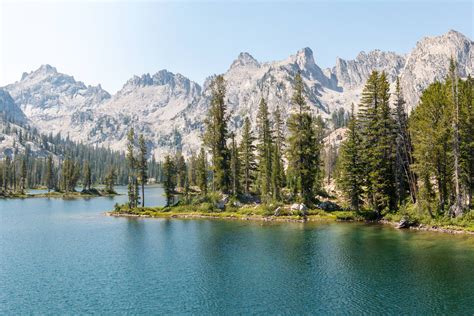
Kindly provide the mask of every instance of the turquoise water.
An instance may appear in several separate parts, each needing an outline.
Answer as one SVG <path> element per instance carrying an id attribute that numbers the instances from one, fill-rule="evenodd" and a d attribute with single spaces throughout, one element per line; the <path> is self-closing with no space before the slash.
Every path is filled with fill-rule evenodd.
<path id="1" fill-rule="evenodd" d="M 125 197 L 68 200 L 50 199 L 0 200 L 0 314 L 128 313 L 133 314 L 276 314 L 401 314 L 474 314 L 474 237 L 403 231 L 375 225 L 351 224 L 307 224 L 291 223 L 269 224 L 257 222 L 165 219 L 134 219 L 106 217 L 102 212 L 111 209 L 116 201 L 125 201 Z M 148 188 L 149 204 L 163 203 L 161 188 Z"/>

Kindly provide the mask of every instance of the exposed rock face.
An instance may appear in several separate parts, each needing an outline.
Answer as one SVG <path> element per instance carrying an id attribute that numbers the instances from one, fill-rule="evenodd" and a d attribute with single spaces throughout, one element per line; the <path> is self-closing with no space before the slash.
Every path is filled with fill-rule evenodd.
<path id="1" fill-rule="evenodd" d="M 5 87 L 33 125 L 43 133 L 58 132 L 87 143 L 109 146 L 114 149 L 125 149 L 127 130 L 133 126 L 150 140 L 148 145 L 158 158 L 162 153 L 180 149 L 186 155 L 200 147 L 204 119 L 209 107 L 211 91 L 208 86 L 214 77 L 209 77 L 202 86 L 181 75 L 162 70 L 152 75 L 135 76 L 126 82 L 122 89 L 112 96 L 99 86 L 92 87 L 76 81 L 70 76 L 62 74 L 48 64 L 33 72 L 24 73 L 21 80 Z M 235 130 L 241 127 L 247 115 L 254 124 L 260 98 L 266 97 L 271 113 L 279 104 L 284 119 L 292 112 L 293 78 L 300 71 L 304 82 L 306 101 L 313 112 L 326 118 L 334 111 L 342 107 L 349 111 L 352 103 L 357 106 L 364 84 L 372 70 L 386 71 L 392 84 L 399 75 L 409 109 L 416 105 L 420 94 L 431 82 L 443 79 L 446 75 L 451 55 L 458 60 L 459 74 L 464 77 L 473 72 L 474 66 L 473 42 L 459 32 L 451 31 L 442 36 L 423 38 L 410 53 L 404 55 L 376 50 L 367 53 L 362 52 L 353 60 L 337 59 L 334 68 L 322 70 L 316 63 L 313 51 L 306 47 L 284 60 L 271 62 L 259 62 L 248 53 L 241 53 L 224 74 L 227 84 L 226 98 L 231 119 L 229 129 Z"/>
<path id="2" fill-rule="evenodd" d="M 452 56 L 457 62 L 460 77 L 467 77 L 468 74 L 473 74 L 474 66 L 474 57 L 473 42 L 461 33 L 452 30 L 441 36 L 425 38 L 417 43 L 416 47 L 408 55 L 401 77 L 401 81 L 408 105 L 412 107 L 416 104 L 421 93 L 429 84 L 435 81 L 441 81 L 445 79 L 447 75 L 449 67 L 449 60 Z"/>
<path id="3" fill-rule="evenodd" d="M 0 120 L 3 120 L 7 122 L 17 123 L 23 125 L 27 123 L 27 119 L 25 115 L 22 111 L 17 105 L 12 98 L 8 92 L 0 88 Z"/>
<path id="4" fill-rule="evenodd" d="M 110 94 L 101 88 L 100 85 L 95 87 L 85 85 L 84 83 L 75 81 L 74 77 L 63 74 L 57 72 L 56 68 L 49 65 L 43 65 L 38 69 L 28 74 L 24 72 L 21 81 L 8 85 L 4 89 L 8 91 L 18 105 L 35 126 L 39 128 L 41 132 L 46 133 L 52 132 L 55 133 L 60 132 L 64 134 L 79 128 L 72 119 L 92 109 L 98 104 L 106 99 L 110 98 Z"/>
<path id="5" fill-rule="evenodd" d="M 337 81 L 338 85 L 347 90 L 359 88 L 364 85 L 371 72 L 374 70 L 385 71 L 388 73 L 388 77 L 391 81 L 395 81 L 396 77 L 400 75 L 405 63 L 405 58 L 393 52 L 384 52 L 379 50 L 375 50 L 368 53 L 362 52 L 357 56 L 355 60 L 345 60 L 337 58 L 335 67 L 330 72 Z"/>

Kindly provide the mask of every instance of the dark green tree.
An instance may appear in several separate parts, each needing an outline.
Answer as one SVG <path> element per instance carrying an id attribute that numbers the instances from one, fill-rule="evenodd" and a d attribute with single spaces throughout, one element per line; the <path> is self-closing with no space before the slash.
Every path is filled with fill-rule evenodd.
<path id="1" fill-rule="evenodd" d="M 207 195 L 207 182 L 208 177 L 207 160 L 206 154 L 203 146 L 201 149 L 199 155 L 197 159 L 197 166 L 196 170 L 197 184 L 198 185 L 202 195 L 205 196 Z"/>
<path id="2" fill-rule="evenodd" d="M 351 208 L 357 211 L 360 209 L 363 194 L 364 176 L 364 169 L 362 157 L 362 141 L 354 112 L 353 105 L 348 125 L 348 129 L 346 133 L 346 140 L 341 144 L 339 158 L 339 168 L 340 172 L 337 181 L 338 185 L 344 193 L 350 203 Z"/>
<path id="3" fill-rule="evenodd" d="M 272 191 L 271 185 L 272 159 L 272 134 L 269 115 L 268 106 L 264 98 L 261 98 L 258 109 L 257 118 L 257 136 L 258 142 L 257 146 L 258 174 L 258 190 L 263 201 L 267 200 L 271 197 Z"/>
<path id="4" fill-rule="evenodd" d="M 255 138 L 252 133 L 250 121 L 248 117 L 246 117 L 244 123 L 241 143 L 240 144 L 240 151 L 241 170 L 242 176 L 241 176 L 243 191 L 247 196 L 249 194 L 254 182 L 255 176 L 256 165 L 255 158 Z"/>
<path id="5" fill-rule="evenodd" d="M 408 115 L 405 108 L 405 102 L 402 91 L 399 78 L 397 78 L 396 83 L 394 107 L 395 109 L 395 121 L 396 145 L 395 154 L 396 158 L 395 165 L 395 175 L 397 190 L 397 198 L 399 206 L 405 199 L 408 192 L 412 203 L 416 203 L 417 187 L 417 179 L 412 167 L 413 163 L 413 148 L 410 134 L 408 128 Z"/>
<path id="6" fill-rule="evenodd" d="M 274 143 L 272 147 L 272 166 L 271 173 L 272 191 L 272 195 L 273 199 L 277 201 L 281 199 L 281 190 L 285 184 L 285 177 L 284 164 L 282 154 L 284 150 L 284 141 L 283 122 L 281 116 L 281 111 L 278 104 L 274 113 L 274 124 L 273 133 Z"/>
<path id="7" fill-rule="evenodd" d="M 288 137 L 288 147 L 287 151 L 288 165 L 288 176 L 293 195 L 296 200 L 306 203 L 311 203 L 314 199 L 314 185 L 319 172 L 319 148 L 317 148 L 317 142 L 314 121 L 304 97 L 304 85 L 300 74 L 298 73 L 295 78 L 293 99 L 294 111 L 290 116 L 287 123 L 289 136 Z"/>
<path id="8" fill-rule="evenodd" d="M 171 206 L 174 202 L 174 196 L 176 185 L 176 176 L 175 174 L 176 170 L 175 165 L 169 155 L 167 155 L 164 162 L 163 167 L 164 181 L 163 185 L 165 193 L 166 200 L 166 204 L 167 206 Z"/>
<path id="9" fill-rule="evenodd" d="M 228 192 L 230 184 L 230 153 L 227 147 L 228 131 L 227 125 L 229 118 L 227 114 L 227 107 L 225 103 L 225 96 L 226 90 L 224 77 L 220 75 L 213 80 L 210 87 L 212 92 L 210 108 L 205 122 L 206 130 L 204 137 L 204 143 L 209 148 L 211 153 L 213 180 L 213 185 L 214 189 L 224 192 Z"/>
<path id="10" fill-rule="evenodd" d="M 55 183 L 54 168 L 53 159 L 52 155 L 49 155 L 47 159 L 46 168 L 45 179 L 45 183 L 49 194 L 50 190 L 57 188 L 56 187 Z"/>
<path id="11" fill-rule="evenodd" d="M 141 185 L 141 204 L 143 208 L 145 205 L 145 191 L 144 187 L 148 180 L 148 166 L 147 155 L 148 157 L 147 146 L 143 134 L 140 134 L 139 139 L 139 155 L 137 161 L 138 165 L 139 181 Z"/>
<path id="12" fill-rule="evenodd" d="M 240 166 L 239 151 L 236 142 L 234 133 L 231 133 L 231 146 L 230 150 L 231 156 L 231 183 L 232 195 L 236 196 L 239 194 L 240 190 Z"/>
<path id="13" fill-rule="evenodd" d="M 136 142 L 135 137 L 134 128 L 131 128 L 127 136 L 127 155 L 126 153 L 128 172 L 128 196 L 129 204 L 128 202 L 130 208 L 136 208 L 139 202 L 138 187 L 137 172 L 138 166 L 138 162 L 135 156 L 135 150 Z"/>
<path id="14" fill-rule="evenodd" d="M 89 164 L 90 163 L 86 161 L 84 164 L 83 171 L 83 190 L 91 190 L 92 180 L 91 173 L 91 169 Z"/>

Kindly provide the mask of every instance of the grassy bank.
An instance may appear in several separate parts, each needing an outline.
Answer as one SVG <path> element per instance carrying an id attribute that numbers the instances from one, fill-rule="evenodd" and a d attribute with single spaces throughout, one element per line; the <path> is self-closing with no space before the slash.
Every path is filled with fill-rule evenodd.
<path id="1" fill-rule="evenodd" d="M 448 233 L 465 233 L 474 234 L 474 215 L 472 211 L 460 218 L 431 218 L 424 216 L 419 216 L 412 213 L 403 212 L 397 213 L 389 213 L 380 217 L 375 213 L 369 210 L 365 210 L 357 212 L 353 211 L 334 211 L 330 212 L 319 209 L 310 209 L 305 211 L 303 215 L 300 211 L 292 211 L 290 205 L 243 204 L 238 206 L 230 205 L 226 205 L 224 209 L 219 209 L 211 203 L 201 203 L 197 204 L 179 205 L 168 207 L 149 207 L 129 209 L 127 205 L 116 205 L 115 209 L 107 214 L 111 216 L 126 217 L 173 218 L 202 218 L 248 220 L 254 220 L 284 222 L 336 221 L 351 221 L 377 223 L 385 224 L 396 227 L 402 218 L 408 219 L 410 223 L 410 229 L 432 231 Z M 275 213 L 276 208 L 280 208 L 279 214 Z"/>

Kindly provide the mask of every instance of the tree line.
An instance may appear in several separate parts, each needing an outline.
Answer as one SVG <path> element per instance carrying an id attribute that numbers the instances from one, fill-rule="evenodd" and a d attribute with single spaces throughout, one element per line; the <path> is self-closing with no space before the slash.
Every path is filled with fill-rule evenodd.
<path id="1" fill-rule="evenodd" d="M 72 141 L 68 138 L 63 138 L 59 133 L 54 136 L 52 134 L 46 135 L 39 134 L 36 129 L 32 129 L 27 126 L 19 126 L 3 120 L 3 134 L 15 136 L 15 141 L 12 148 L 5 151 L 0 162 L 0 195 L 5 196 L 16 194 L 24 194 L 27 188 L 44 188 L 50 191 L 67 192 L 73 192 L 79 187 L 83 190 L 90 190 L 96 185 L 100 184 L 105 186 L 104 190 L 110 193 L 114 191 L 114 185 L 128 183 L 128 168 L 124 153 L 113 151 L 107 148 L 95 147 Z M 160 176 L 160 164 L 153 160 L 151 160 L 150 177 Z M 31 146 L 36 146 L 36 154 L 32 153 Z"/>
<path id="2" fill-rule="evenodd" d="M 448 75 L 445 81 L 432 83 L 422 94 L 419 102 L 409 117 L 405 107 L 405 103 L 399 80 L 396 81 L 393 108 L 390 107 L 390 87 L 385 73 L 372 72 L 364 88 L 357 116 L 353 110 L 348 123 L 347 138 L 341 146 L 338 161 L 338 184 L 353 209 L 358 210 L 364 207 L 374 210 L 380 215 L 384 212 L 395 211 L 407 203 L 415 204 L 419 210 L 428 214 L 432 217 L 441 216 L 457 217 L 472 208 L 472 195 L 474 179 L 474 138 L 473 79 L 469 76 L 465 81 L 458 77 L 455 61 L 451 60 Z"/>
<path id="3" fill-rule="evenodd" d="M 198 155 L 194 154 L 186 161 L 179 152 L 174 157 L 169 155 L 165 157 L 163 165 L 163 181 L 168 205 L 173 203 L 177 187 L 188 193 L 190 186 L 197 187 L 202 197 L 215 192 L 236 197 L 243 201 L 260 201 L 266 203 L 274 201 L 294 201 L 311 205 L 317 201 L 316 195 L 322 191 L 322 180 L 323 176 L 321 152 L 325 128 L 324 122 L 320 116 L 314 116 L 304 98 L 304 86 L 301 75 L 297 73 L 293 79 L 294 92 L 292 99 L 292 106 L 287 122 L 283 120 L 279 105 L 271 114 L 267 102 L 263 96 L 259 103 L 255 125 L 253 129 L 249 116 L 244 118 L 239 142 L 234 132 L 229 131 L 229 115 L 225 101 L 226 85 L 223 75 L 217 76 L 211 84 L 211 92 L 210 107 L 204 123 L 205 129 L 202 139 L 202 146 Z M 288 137 L 284 136 L 285 123 L 288 131 Z"/>

